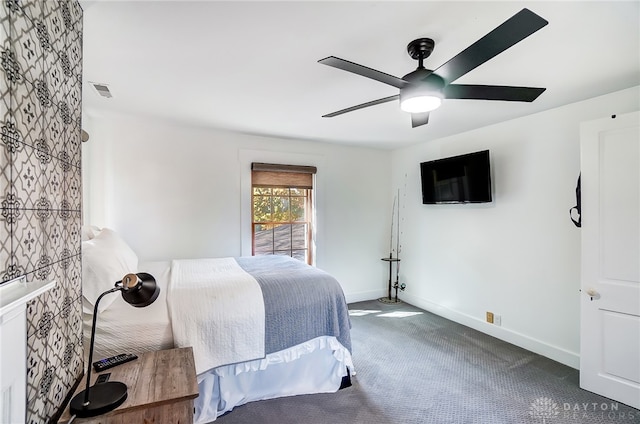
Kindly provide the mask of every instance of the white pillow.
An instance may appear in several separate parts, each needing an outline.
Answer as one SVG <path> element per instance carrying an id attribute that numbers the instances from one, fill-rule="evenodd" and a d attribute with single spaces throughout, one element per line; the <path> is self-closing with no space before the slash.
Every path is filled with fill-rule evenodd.
<path id="1" fill-rule="evenodd" d="M 84 298 L 93 308 L 99 296 L 104 292 L 114 287 L 115 283 L 123 278 L 126 274 L 136 272 L 138 267 L 138 258 L 136 254 L 118 234 L 108 228 L 104 228 L 92 239 L 82 242 L 82 268 L 83 272 L 82 293 Z M 103 311 L 119 296 L 115 294 L 110 294 L 101 299 L 98 309 L 99 313 Z"/>
<path id="2" fill-rule="evenodd" d="M 92 239 L 101 231 L 99 227 L 92 225 L 83 225 L 81 229 L 81 240 L 84 241 L 90 240 Z"/>

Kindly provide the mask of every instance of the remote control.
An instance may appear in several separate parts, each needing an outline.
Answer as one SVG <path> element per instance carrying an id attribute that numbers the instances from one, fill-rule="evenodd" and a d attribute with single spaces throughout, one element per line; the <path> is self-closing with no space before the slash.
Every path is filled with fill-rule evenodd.
<path id="1" fill-rule="evenodd" d="M 122 364 L 133 360 L 138 358 L 138 356 L 134 354 L 120 354 L 108 358 L 102 359 L 93 363 L 93 367 L 95 371 L 100 372 L 105 370 Z"/>

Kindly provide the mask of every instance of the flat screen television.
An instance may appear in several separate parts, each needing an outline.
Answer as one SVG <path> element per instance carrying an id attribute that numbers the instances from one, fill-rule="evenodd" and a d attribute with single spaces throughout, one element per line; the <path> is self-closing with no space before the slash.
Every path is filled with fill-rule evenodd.
<path id="1" fill-rule="evenodd" d="M 424 204 L 459 203 L 486 203 L 492 201 L 489 150 L 477 152 L 451 157 L 421 163 L 422 200 Z"/>

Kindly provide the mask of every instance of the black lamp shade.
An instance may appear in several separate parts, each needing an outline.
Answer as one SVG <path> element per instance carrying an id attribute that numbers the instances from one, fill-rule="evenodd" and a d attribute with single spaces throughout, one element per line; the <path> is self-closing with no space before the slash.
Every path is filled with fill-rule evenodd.
<path id="1" fill-rule="evenodd" d="M 152 275 L 142 272 L 135 274 L 128 274 L 123 278 L 122 283 L 123 288 L 121 292 L 123 299 L 128 303 L 136 307 L 144 307 L 149 305 L 156 300 L 160 292 L 160 288 L 156 283 L 156 281 Z"/>

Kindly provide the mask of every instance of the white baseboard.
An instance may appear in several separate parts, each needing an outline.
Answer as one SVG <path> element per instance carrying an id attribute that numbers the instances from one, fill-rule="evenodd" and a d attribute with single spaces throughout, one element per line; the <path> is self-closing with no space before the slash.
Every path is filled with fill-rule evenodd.
<path id="1" fill-rule="evenodd" d="M 379 290 L 374 290 L 362 292 L 352 293 L 345 293 L 345 296 L 347 303 L 351 303 L 376 299 L 387 295 L 384 289 Z"/>
<path id="2" fill-rule="evenodd" d="M 580 358 L 578 353 L 568 351 L 503 327 L 487 323 L 477 318 L 442 306 L 418 297 L 403 293 L 401 300 L 420 308 L 458 323 L 492 336 L 530 351 L 541 355 L 566 365 L 575 369 L 579 369 Z M 374 299 L 381 296 L 377 294 L 368 299 Z"/>

